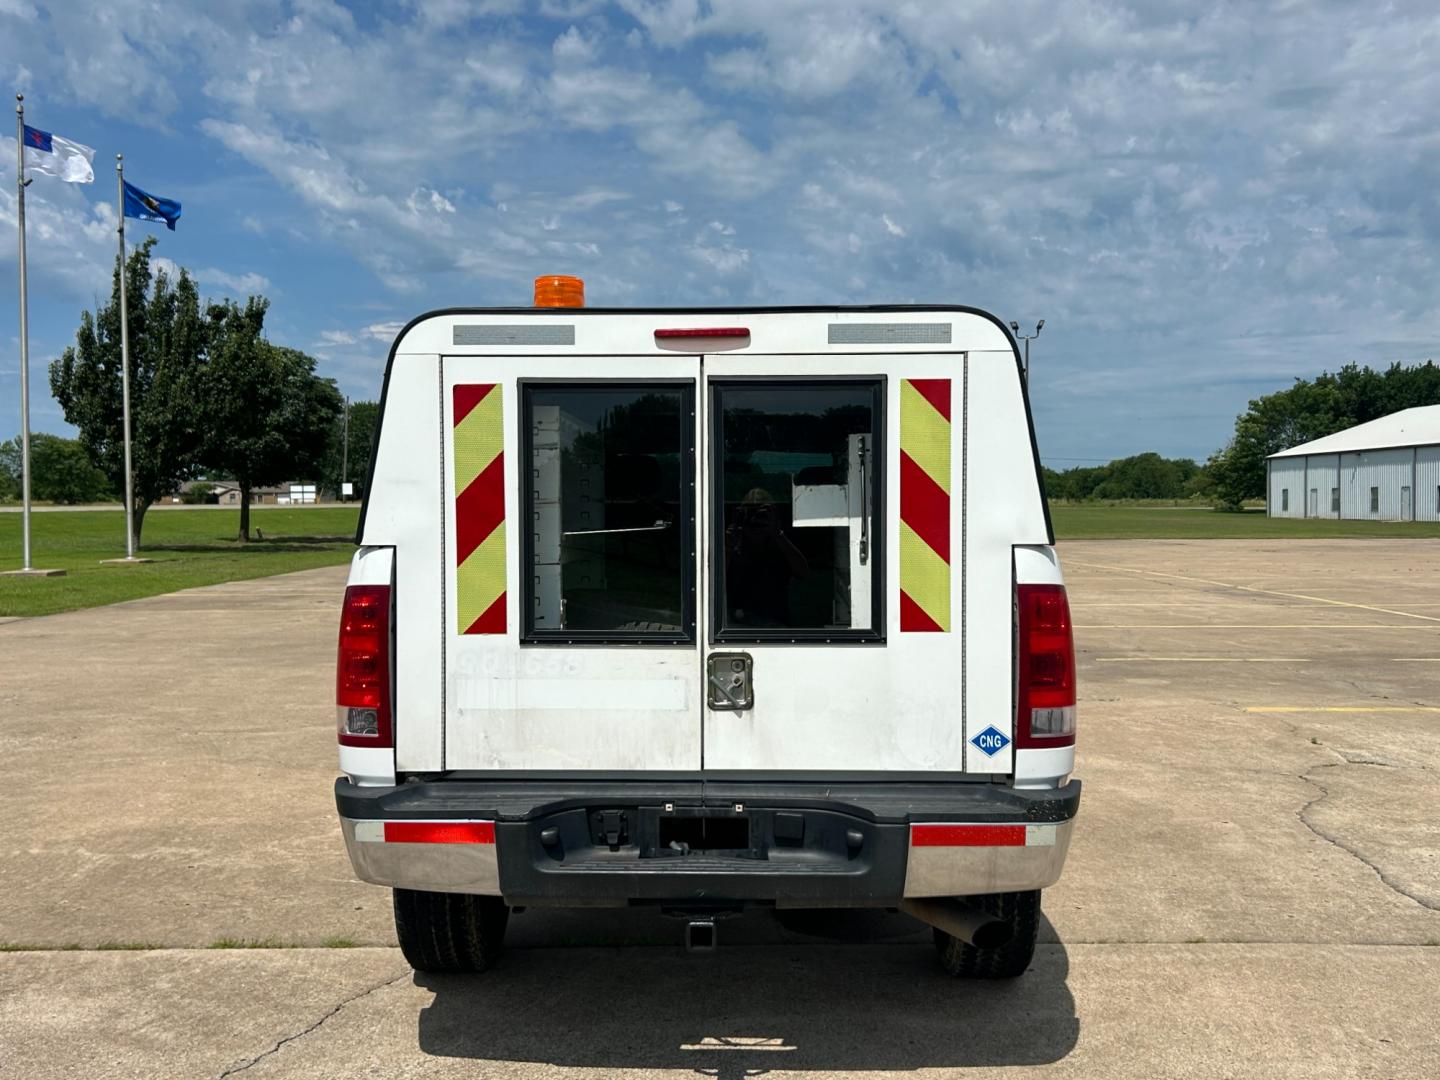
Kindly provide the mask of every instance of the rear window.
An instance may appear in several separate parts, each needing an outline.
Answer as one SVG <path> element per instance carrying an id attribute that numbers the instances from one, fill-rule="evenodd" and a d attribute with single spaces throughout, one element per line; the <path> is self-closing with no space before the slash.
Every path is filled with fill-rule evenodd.
<path id="1" fill-rule="evenodd" d="M 712 380 L 713 477 L 714 627 L 716 640 L 879 640 L 883 629 L 883 530 L 876 528 L 876 507 L 883 507 L 883 382 L 877 379 L 752 381 Z"/>
<path id="2" fill-rule="evenodd" d="M 693 513 L 695 470 L 693 385 L 687 381 L 644 383 L 522 383 L 524 496 L 530 522 L 525 534 L 525 638 L 530 641 L 677 642 L 694 639 Z"/>

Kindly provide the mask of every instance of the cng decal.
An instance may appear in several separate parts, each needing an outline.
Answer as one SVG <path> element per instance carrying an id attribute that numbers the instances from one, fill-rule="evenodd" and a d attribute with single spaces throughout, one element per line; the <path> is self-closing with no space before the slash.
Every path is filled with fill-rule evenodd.
<path id="1" fill-rule="evenodd" d="M 1011 741 L 1007 735 L 991 725 L 970 740 L 971 744 L 978 749 L 988 757 L 992 757 L 1004 749 Z"/>

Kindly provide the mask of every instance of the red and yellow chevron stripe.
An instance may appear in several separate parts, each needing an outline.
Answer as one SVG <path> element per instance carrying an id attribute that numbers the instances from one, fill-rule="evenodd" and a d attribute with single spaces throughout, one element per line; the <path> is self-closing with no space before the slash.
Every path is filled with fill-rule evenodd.
<path id="1" fill-rule="evenodd" d="M 453 387 L 453 447 L 455 499 L 458 632 L 462 634 L 502 634 L 506 632 L 506 580 L 503 398 L 500 385 L 493 384 L 459 384 Z"/>
<path id="2" fill-rule="evenodd" d="M 906 379 L 901 381 L 900 424 L 900 630 L 914 632 L 949 632 L 951 628 L 950 605 L 951 379 Z"/>

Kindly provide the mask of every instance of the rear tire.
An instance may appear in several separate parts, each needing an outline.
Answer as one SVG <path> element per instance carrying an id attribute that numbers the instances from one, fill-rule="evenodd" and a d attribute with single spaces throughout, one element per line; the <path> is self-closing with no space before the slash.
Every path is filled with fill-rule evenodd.
<path id="1" fill-rule="evenodd" d="M 396 933 L 404 956 L 416 971 L 434 973 L 484 972 L 494 964 L 501 950 L 510 909 L 500 897 L 421 891 L 395 888 L 393 894 Z"/>
<path id="2" fill-rule="evenodd" d="M 1041 912 L 1041 890 L 972 896 L 964 899 L 975 907 L 1009 924 L 1012 932 L 1011 940 L 999 948 L 987 949 L 977 948 L 938 929 L 934 929 L 934 941 L 941 965 L 948 974 L 956 977 L 990 979 L 1015 978 L 1025 973 L 1033 958 Z"/>

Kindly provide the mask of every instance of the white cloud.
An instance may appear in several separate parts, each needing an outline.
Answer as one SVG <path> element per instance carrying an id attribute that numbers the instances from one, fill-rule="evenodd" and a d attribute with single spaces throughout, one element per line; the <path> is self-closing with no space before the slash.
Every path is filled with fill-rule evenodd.
<path id="1" fill-rule="evenodd" d="M 587 39 L 573 24 L 555 39 L 552 46 L 552 52 L 557 61 L 582 63 L 594 59 L 599 52 L 597 42 Z"/>
<path id="2" fill-rule="evenodd" d="M 1288 4 L 1270 7 L 1087 0 L 1057 6 L 1026 0 L 941 4 L 907 0 L 490 0 L 423 0 L 355 17 L 336 4 L 246 0 L 194 8 L 164 36 L 117 33 L 149 19 L 150 0 L 112 0 L 101 9 L 53 3 L 21 25 L 26 2 L 0 0 L 0 70 L 23 71 L 16 85 L 89 121 L 62 132 L 101 147 L 109 116 L 150 124 L 192 162 L 215 152 L 207 197 L 238 175 L 266 206 L 231 198 L 249 247 L 228 288 L 255 274 L 287 289 L 286 253 L 295 243 L 362 266 L 400 301 L 378 289 L 377 321 L 439 298 L 524 300 L 530 278 L 561 262 L 584 271 L 593 302 L 966 300 L 1014 317 L 1047 317 L 1046 337 L 1036 344 L 1042 438 L 1217 442 L 1260 371 L 1300 373 L 1354 359 L 1383 363 L 1437 350 L 1440 152 L 1433 121 L 1440 80 L 1429 43 L 1440 38 L 1440 11 L 1415 0 L 1390 5 Z M 88 298 L 109 279 L 114 215 L 94 193 L 35 184 L 31 204 L 31 277 L 62 296 Z M 1126 377 L 1144 402 L 1159 401 L 1166 377 L 1210 379 L 1210 421 L 1114 424 L 1095 414 L 1088 435 L 1066 409 L 1119 409 Z M 359 304 L 295 337 L 319 341 L 324 330 L 355 335 L 351 351 L 379 345 Z M 14 189 L 0 175 L 0 226 L 13 220 Z M 229 267 L 229 254 L 194 261 Z"/>
<path id="3" fill-rule="evenodd" d="M 263 293 L 271 288 L 271 281 L 263 275 L 253 272 L 235 274 L 214 268 L 202 268 L 194 271 L 192 276 L 199 284 L 217 287 L 223 291 L 237 296 Z"/>

